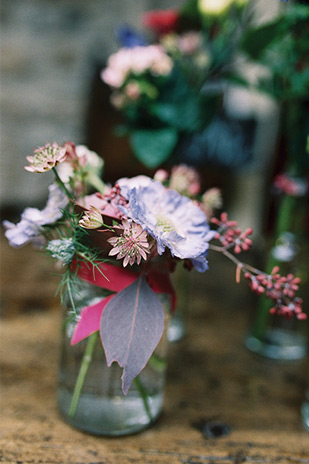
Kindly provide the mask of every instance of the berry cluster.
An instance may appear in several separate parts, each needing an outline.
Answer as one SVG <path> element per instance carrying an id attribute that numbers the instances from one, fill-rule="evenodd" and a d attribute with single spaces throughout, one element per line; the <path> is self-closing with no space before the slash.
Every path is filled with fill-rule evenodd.
<path id="1" fill-rule="evenodd" d="M 248 251 L 252 244 L 252 240 L 247 237 L 253 233 L 252 228 L 247 228 L 243 233 L 238 226 L 237 222 L 233 220 L 228 220 L 227 213 L 223 212 L 220 217 L 220 219 L 216 218 L 212 218 L 211 222 L 217 225 L 218 229 L 215 237 L 214 238 L 219 240 L 225 249 L 230 249 L 228 248 L 234 247 L 234 251 L 237 255 L 242 251 Z"/>
<path id="2" fill-rule="evenodd" d="M 271 315 L 276 313 L 289 319 L 295 314 L 298 319 L 306 319 L 306 315 L 302 310 L 302 299 L 296 296 L 296 293 L 299 289 L 300 279 L 292 274 L 288 274 L 287 276 L 281 276 L 279 273 L 279 267 L 275 266 L 269 275 L 262 273 L 255 275 L 250 271 L 245 272 L 245 276 L 250 282 L 250 286 L 251 290 L 258 294 L 262 294 L 265 293 L 266 297 L 274 301 L 274 305 L 270 310 Z"/>
<path id="3" fill-rule="evenodd" d="M 238 226 L 237 221 L 229 220 L 226 212 L 221 214 L 220 219 L 216 218 L 212 218 L 211 222 L 217 225 L 218 229 L 214 238 L 220 241 L 220 246 L 210 245 L 210 249 L 221 253 L 235 263 L 236 267 L 236 281 L 239 282 L 241 272 L 244 273 L 245 278 L 250 281 L 249 285 L 252 291 L 260 295 L 263 294 L 274 302 L 274 306 L 270 310 L 271 314 L 277 314 L 285 317 L 289 319 L 294 315 L 300 320 L 308 318 L 302 309 L 302 299 L 295 295 L 299 288 L 300 279 L 292 274 L 285 276 L 280 275 L 279 271 L 279 267 L 275 266 L 270 274 L 265 273 L 253 267 L 238 260 L 229 250 L 234 247 L 234 253 L 238 254 L 242 251 L 248 251 L 252 243 L 248 236 L 252 234 L 252 229 L 248 228 L 243 233 Z"/>

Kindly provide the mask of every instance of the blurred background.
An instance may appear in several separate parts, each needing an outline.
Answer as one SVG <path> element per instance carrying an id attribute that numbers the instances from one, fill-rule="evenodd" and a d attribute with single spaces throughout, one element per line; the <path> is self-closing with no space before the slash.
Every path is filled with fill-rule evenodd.
<path id="1" fill-rule="evenodd" d="M 176 8 L 184 4 L 183 0 L 91 0 L 86 3 L 80 0 L 66 0 L 59 2 L 48 0 L 27 0 L 20 2 L 1 0 L 1 188 L 0 193 L 2 214 L 6 216 L 15 209 L 21 210 L 28 205 L 38 205 L 45 201 L 51 176 L 32 177 L 24 170 L 25 156 L 32 154 L 33 149 L 48 142 L 56 141 L 60 144 L 71 139 L 77 144 L 87 144 L 105 158 L 116 156 L 111 152 L 114 148 L 119 151 L 119 142 L 110 142 L 112 110 L 108 106 L 108 96 L 98 75 L 109 54 L 119 48 L 115 31 L 120 25 L 125 24 L 141 29 L 141 16 L 143 12 L 156 8 Z M 211 170 L 205 174 L 210 183 L 224 184 L 227 191 L 233 198 L 230 205 L 231 212 L 244 226 L 252 225 L 258 234 L 262 226 L 266 184 L 272 164 L 277 140 L 278 118 L 278 108 L 276 103 L 264 95 L 236 87 L 230 88 L 224 99 L 229 112 L 239 120 L 252 120 L 250 146 L 254 161 L 231 172 Z M 257 0 L 254 4 L 256 23 L 263 22 L 277 15 L 281 5 L 278 0 Z M 106 174 L 113 180 L 120 172 L 121 157 L 115 164 L 108 162 Z M 254 76 L 258 69 L 250 65 L 246 71 L 249 76 Z M 221 176 L 229 177 L 229 187 Z"/>

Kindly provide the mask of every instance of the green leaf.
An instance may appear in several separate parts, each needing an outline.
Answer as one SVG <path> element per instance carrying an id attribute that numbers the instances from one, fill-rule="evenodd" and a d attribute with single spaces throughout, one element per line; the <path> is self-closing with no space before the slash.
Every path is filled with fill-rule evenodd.
<path id="1" fill-rule="evenodd" d="M 163 122 L 176 128 L 180 130 L 193 132 L 201 129 L 201 123 L 202 117 L 200 104 L 197 96 L 188 95 L 187 98 L 181 100 L 177 102 L 167 103 L 159 103 L 153 106 L 153 111 L 156 116 Z"/>
<path id="2" fill-rule="evenodd" d="M 247 31 L 243 36 L 240 45 L 241 49 L 253 59 L 259 59 L 264 52 L 271 43 L 276 39 L 278 39 L 278 34 L 282 33 L 283 26 L 281 20 L 277 20 Z"/>
<path id="3" fill-rule="evenodd" d="M 135 155 L 143 164 L 149 168 L 156 168 L 169 158 L 178 140 L 178 131 L 172 128 L 164 128 L 160 129 L 142 129 L 133 131 L 130 140 Z"/>

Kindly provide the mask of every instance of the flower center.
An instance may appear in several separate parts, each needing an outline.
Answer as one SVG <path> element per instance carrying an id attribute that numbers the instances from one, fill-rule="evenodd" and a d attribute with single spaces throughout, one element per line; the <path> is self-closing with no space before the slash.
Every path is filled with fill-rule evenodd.
<path id="1" fill-rule="evenodd" d="M 157 218 L 158 223 L 158 227 L 160 227 L 164 233 L 168 233 L 173 231 L 175 229 L 174 225 L 172 221 L 165 217 L 161 216 L 158 215 Z"/>

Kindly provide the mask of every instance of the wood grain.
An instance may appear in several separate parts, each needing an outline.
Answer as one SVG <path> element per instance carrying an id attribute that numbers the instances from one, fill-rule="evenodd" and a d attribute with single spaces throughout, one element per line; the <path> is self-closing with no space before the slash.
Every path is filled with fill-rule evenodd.
<path id="1" fill-rule="evenodd" d="M 47 258 L 27 247 L 17 251 L 10 249 L 5 241 L 1 238 L 2 278 L 1 320 L 1 424 L 0 463 L 67 464 L 154 464 L 237 464 L 241 463 L 290 464 L 309 464 L 309 433 L 303 430 L 299 411 L 305 388 L 305 374 L 308 367 L 308 360 L 281 364 L 257 357 L 246 350 L 243 341 L 256 300 L 249 292 L 245 283 L 240 286 L 233 285 L 233 267 L 218 259 L 211 263 L 211 270 L 205 275 L 191 274 L 192 293 L 188 336 L 183 342 L 171 345 L 169 357 L 169 369 L 164 412 L 156 424 L 140 434 L 123 438 L 95 437 L 79 432 L 63 422 L 58 414 L 55 397 L 59 343 L 60 311 L 54 294 L 57 284 L 50 262 Z M 216 421 L 229 426 L 229 434 L 218 438 L 205 438 L 199 426 L 203 422 Z"/>

